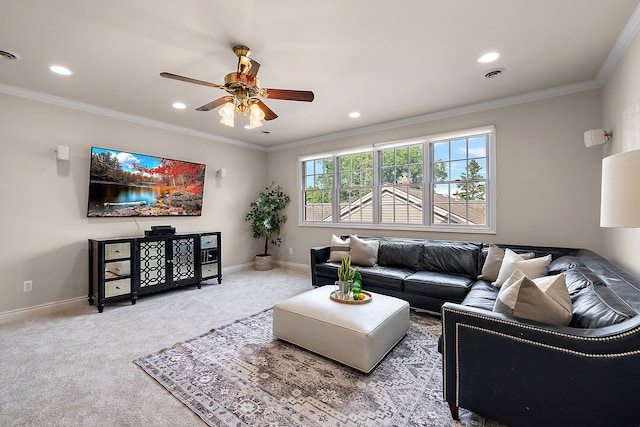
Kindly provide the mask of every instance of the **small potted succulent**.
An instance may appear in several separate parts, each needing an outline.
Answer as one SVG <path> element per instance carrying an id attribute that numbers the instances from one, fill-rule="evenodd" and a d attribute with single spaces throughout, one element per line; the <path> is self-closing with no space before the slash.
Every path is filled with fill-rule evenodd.
<path id="1" fill-rule="evenodd" d="M 337 282 L 338 290 L 338 294 L 339 298 L 344 299 L 349 299 L 351 288 L 355 274 L 355 270 L 351 269 L 351 260 L 350 256 L 347 256 L 342 259 L 341 265 L 338 270 L 338 277 L 339 281 Z"/>

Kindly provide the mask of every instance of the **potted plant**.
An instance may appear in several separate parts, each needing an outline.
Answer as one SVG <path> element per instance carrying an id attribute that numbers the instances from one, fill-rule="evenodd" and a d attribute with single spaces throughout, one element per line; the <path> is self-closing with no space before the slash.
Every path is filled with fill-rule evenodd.
<path id="1" fill-rule="evenodd" d="M 289 195 L 285 193 L 282 187 L 272 182 L 271 185 L 259 193 L 257 200 L 251 203 L 249 212 L 245 215 L 245 220 L 249 222 L 251 227 L 253 237 L 257 239 L 264 239 L 264 252 L 255 256 L 255 268 L 258 270 L 270 270 L 272 267 L 272 256 L 268 252 L 269 243 L 277 247 L 281 246 L 282 240 L 280 236 L 281 226 L 287 221 L 287 217 L 281 213 L 291 201 Z"/>
<path id="2" fill-rule="evenodd" d="M 351 292 L 351 288 L 354 276 L 355 276 L 355 270 L 351 269 L 351 260 L 350 256 L 347 256 L 342 259 L 341 265 L 338 270 L 338 292 L 339 298 L 344 299 L 348 299 Z"/>

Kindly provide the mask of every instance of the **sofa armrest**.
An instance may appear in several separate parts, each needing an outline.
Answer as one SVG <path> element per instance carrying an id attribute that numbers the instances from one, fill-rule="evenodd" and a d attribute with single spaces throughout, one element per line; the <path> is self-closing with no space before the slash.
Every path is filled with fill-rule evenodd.
<path id="1" fill-rule="evenodd" d="M 594 329 L 582 329 L 548 325 L 514 318 L 482 309 L 445 302 L 442 308 L 443 338 L 443 368 L 444 396 L 455 416 L 458 407 L 463 407 L 494 420 L 510 425 L 596 425 L 621 420 L 617 425 L 637 425 L 640 420 L 640 408 L 634 401 L 640 392 L 640 376 L 637 369 L 640 364 L 640 316 L 610 327 Z"/>
<path id="2" fill-rule="evenodd" d="M 323 263 L 328 261 L 330 254 L 331 246 L 322 246 L 320 247 L 312 247 L 310 250 L 310 257 L 311 269 L 312 285 L 317 286 L 316 267 L 318 264 Z"/>

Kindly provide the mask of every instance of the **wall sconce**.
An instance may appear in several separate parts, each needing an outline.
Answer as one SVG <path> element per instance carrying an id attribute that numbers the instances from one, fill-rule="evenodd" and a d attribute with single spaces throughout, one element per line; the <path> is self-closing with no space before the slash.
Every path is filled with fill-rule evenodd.
<path id="1" fill-rule="evenodd" d="M 221 178 L 226 178 L 227 174 L 227 169 L 225 168 L 221 168 L 216 171 L 216 177 Z"/>
<path id="2" fill-rule="evenodd" d="M 608 142 L 613 134 L 601 129 L 592 129 L 594 130 L 589 130 L 584 133 L 584 142 L 586 147 L 590 147 L 604 144 Z"/>
<path id="3" fill-rule="evenodd" d="M 56 159 L 58 160 L 62 160 L 66 161 L 70 159 L 69 155 L 70 155 L 68 146 L 57 146 L 56 153 Z"/>
<path id="4" fill-rule="evenodd" d="M 602 162 L 601 214 L 600 227 L 614 227 L 629 228 L 640 227 L 640 171 L 640 149 L 617 154 L 604 158 Z"/>

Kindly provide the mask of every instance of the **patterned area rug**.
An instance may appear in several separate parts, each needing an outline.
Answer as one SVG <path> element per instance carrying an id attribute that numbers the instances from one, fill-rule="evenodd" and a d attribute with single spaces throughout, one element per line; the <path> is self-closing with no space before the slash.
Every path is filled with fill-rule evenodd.
<path id="1" fill-rule="evenodd" d="M 265 311 L 152 354 L 135 360 L 138 365 L 211 426 L 456 426 L 492 426 L 477 415 L 461 409 L 461 423 L 454 422 L 442 397 L 441 355 L 436 350 L 441 328 L 438 318 L 412 312 L 410 329 L 407 335 L 370 374 L 365 374 L 272 337 L 272 309 Z"/>

